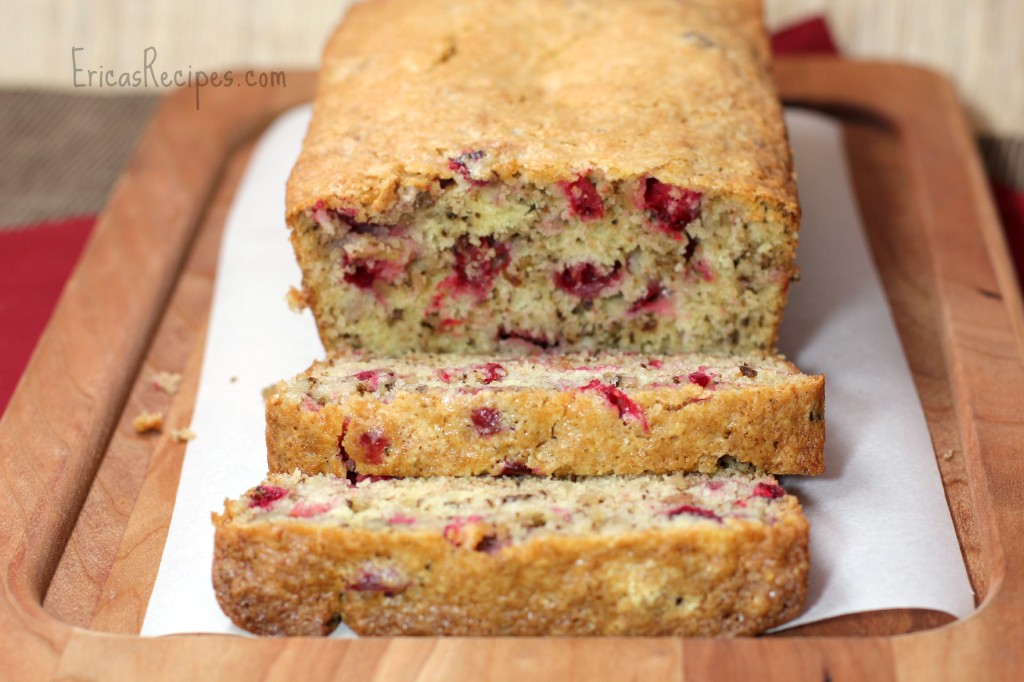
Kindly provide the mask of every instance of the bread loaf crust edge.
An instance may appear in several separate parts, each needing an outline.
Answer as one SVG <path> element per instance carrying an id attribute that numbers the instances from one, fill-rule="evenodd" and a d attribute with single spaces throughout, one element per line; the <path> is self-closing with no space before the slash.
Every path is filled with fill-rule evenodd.
<path id="1" fill-rule="evenodd" d="M 452 545 L 435 531 L 378 532 L 323 526 L 303 522 L 237 524 L 227 515 L 215 515 L 216 535 L 213 580 L 219 605 L 237 626 L 259 635 L 325 635 L 343 621 L 360 635 L 581 635 L 726 636 L 752 635 L 781 624 L 798 615 L 807 592 L 808 526 L 795 497 L 780 500 L 775 523 L 728 520 L 722 525 L 702 524 L 605 536 L 539 537 L 490 553 Z M 354 590 L 360 568 L 372 562 L 408 577 L 408 584 L 393 592 Z"/>

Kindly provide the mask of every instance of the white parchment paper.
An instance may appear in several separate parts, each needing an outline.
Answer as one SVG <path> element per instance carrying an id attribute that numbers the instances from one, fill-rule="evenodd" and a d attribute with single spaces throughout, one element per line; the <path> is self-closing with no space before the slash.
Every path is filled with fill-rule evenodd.
<path id="1" fill-rule="evenodd" d="M 883 291 L 869 254 L 852 195 L 838 126 L 822 115 L 789 110 L 787 119 L 797 164 L 804 216 L 799 252 L 802 280 L 793 286 L 782 330 L 781 349 L 805 371 L 826 373 L 827 474 L 816 478 L 787 477 L 784 484 L 801 498 L 810 522 L 812 564 L 809 596 L 804 613 L 790 626 L 853 612 L 902 607 L 931 608 L 961 617 L 973 610 L 973 597 L 947 508 L 925 422 Z M 298 372 L 323 353 L 310 313 L 297 316 L 285 306 L 284 292 L 301 281 L 283 222 L 285 180 L 298 154 L 311 112 L 306 106 L 283 115 L 261 138 L 227 220 L 192 428 L 198 435 L 187 451 L 167 543 L 141 634 L 240 633 L 219 610 L 211 584 L 213 537 L 210 513 L 263 479 L 267 471 L 261 389 Z M 343 626 L 336 636 L 352 636 Z"/>

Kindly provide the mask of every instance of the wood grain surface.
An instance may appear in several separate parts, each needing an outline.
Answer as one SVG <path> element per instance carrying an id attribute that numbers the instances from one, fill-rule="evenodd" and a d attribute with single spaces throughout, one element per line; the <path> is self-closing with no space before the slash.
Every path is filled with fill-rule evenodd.
<path id="1" fill-rule="evenodd" d="M 1024 365 L 1021 354 L 1024 314 L 966 122 L 948 82 L 930 73 L 906 67 L 822 59 L 780 61 L 776 74 L 785 100 L 832 112 L 844 120 L 856 190 L 869 238 L 923 403 L 955 525 L 981 609 L 959 622 L 941 613 L 906 610 L 849 616 L 769 637 L 732 640 L 626 639 L 456 639 L 272 640 L 212 636 L 136 637 L 156 574 L 171 513 L 183 448 L 165 436 L 136 436 L 129 423 L 140 410 L 163 410 L 171 428 L 190 420 L 223 219 L 256 134 L 280 111 L 312 95 L 310 76 L 290 73 L 288 90 L 224 90 L 198 113 L 185 91 L 162 103 L 113 198 L 0 425 L 0 561 L 4 594 L 0 607 L 0 659 L 16 680 L 42 677 L 190 679 L 275 679 L 307 676 L 383 680 L 488 679 L 681 679 L 839 680 L 1013 679 L 1024 659 L 1013 647 L 1024 639 L 1024 542 L 1016 528 L 1024 511 L 1020 481 L 1024 479 L 1018 443 L 1024 442 Z M 185 383 L 174 398 L 152 388 L 152 373 L 159 370 L 182 371 Z"/>

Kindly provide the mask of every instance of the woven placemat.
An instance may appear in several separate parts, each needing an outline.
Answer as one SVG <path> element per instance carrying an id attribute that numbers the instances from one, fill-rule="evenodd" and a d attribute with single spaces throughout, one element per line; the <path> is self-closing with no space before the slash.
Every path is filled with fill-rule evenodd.
<path id="1" fill-rule="evenodd" d="M 158 99 L 152 95 L 123 95 L 103 96 L 21 89 L 0 90 L 0 134 L 3 162 L 0 166 L 0 230 L 75 215 L 95 214 L 101 210 L 114 183 L 121 173 Z"/>

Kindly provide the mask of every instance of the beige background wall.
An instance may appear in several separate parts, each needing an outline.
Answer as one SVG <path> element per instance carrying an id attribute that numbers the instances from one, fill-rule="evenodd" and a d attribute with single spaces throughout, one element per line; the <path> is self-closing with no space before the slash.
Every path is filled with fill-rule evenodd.
<path id="1" fill-rule="evenodd" d="M 243 64 L 279 67 L 315 67 L 323 41 L 349 0 L 308 0 L 304 2 L 273 2 L 267 0 L 0 0 L 0 86 L 37 85 L 70 89 L 73 85 L 71 47 L 83 47 L 78 64 L 81 68 L 114 68 L 117 72 L 141 69 L 146 47 L 157 49 L 156 66 L 161 70 L 194 69 L 210 70 Z M 1024 0 L 766 0 L 768 24 L 775 28 L 812 13 L 826 13 L 841 49 L 854 56 L 908 60 L 938 68 L 954 76 L 979 131 L 1006 136 L 1024 137 Z"/>

